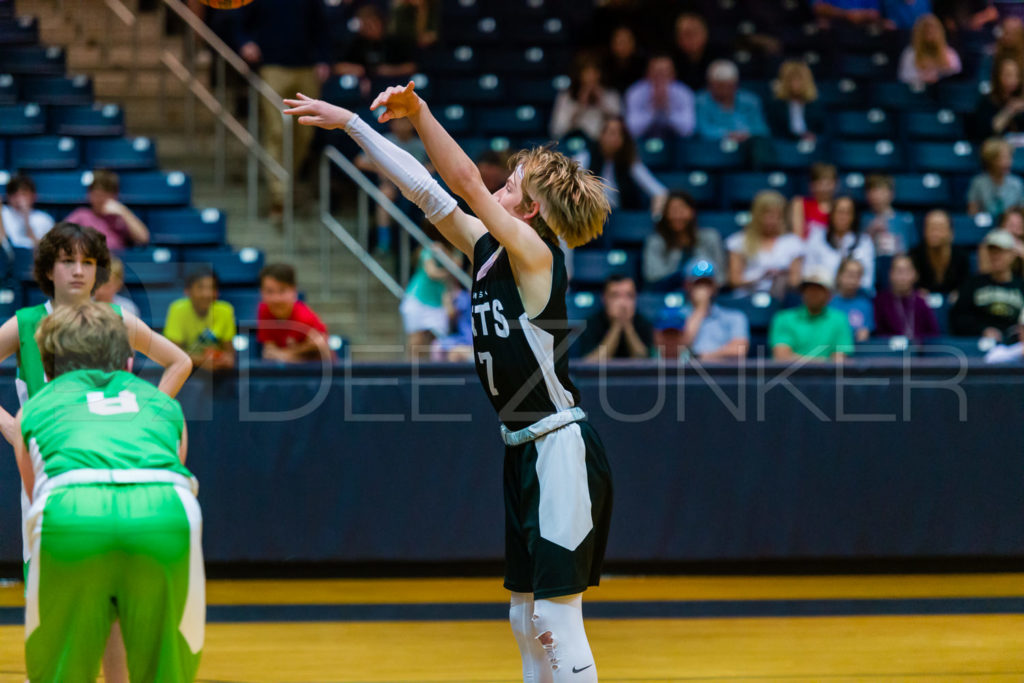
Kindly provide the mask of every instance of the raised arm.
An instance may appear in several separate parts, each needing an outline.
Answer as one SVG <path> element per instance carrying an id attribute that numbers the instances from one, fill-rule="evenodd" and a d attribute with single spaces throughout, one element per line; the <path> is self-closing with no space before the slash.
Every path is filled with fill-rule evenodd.
<path id="1" fill-rule="evenodd" d="M 343 129 L 360 147 L 381 173 L 397 186 L 407 198 L 414 202 L 439 229 L 447 240 L 472 260 L 474 244 L 486 230 L 481 222 L 458 209 L 454 198 L 447 194 L 416 159 L 380 134 L 349 110 L 298 94 L 296 99 L 284 99 L 285 104 L 291 107 L 283 113 L 297 116 L 300 124 L 329 129 Z"/>
<path id="2" fill-rule="evenodd" d="M 370 109 L 386 107 L 378 120 L 382 122 L 406 116 L 412 122 L 425 146 L 431 161 L 449 188 L 466 201 L 487 230 L 505 247 L 516 267 L 530 271 L 550 270 L 551 254 L 547 246 L 537 232 L 523 221 L 511 215 L 487 189 L 477 167 L 450 135 L 432 115 L 427 104 L 414 92 L 414 83 L 410 82 L 405 87 L 391 86 L 377 97 Z M 525 213 L 524 218 L 530 218 L 541 210 L 538 203 Z M 515 178 L 510 178 L 511 183 L 517 182 Z"/>
<path id="3" fill-rule="evenodd" d="M 157 388 L 172 398 L 176 396 L 192 371 L 192 361 L 188 354 L 161 334 L 155 332 L 141 320 L 127 312 L 122 313 L 131 347 L 161 365 L 164 370 Z"/>

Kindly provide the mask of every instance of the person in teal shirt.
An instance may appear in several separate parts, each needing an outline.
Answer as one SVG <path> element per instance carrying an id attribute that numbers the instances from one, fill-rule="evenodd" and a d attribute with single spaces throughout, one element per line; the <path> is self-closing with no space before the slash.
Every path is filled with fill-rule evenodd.
<path id="1" fill-rule="evenodd" d="M 133 352 L 123 320 L 110 306 L 91 302 L 76 306 L 61 306 L 40 322 L 36 335 L 43 366 L 50 381 L 27 401 L 15 419 L 20 435 L 14 448 L 21 479 L 31 501 L 27 525 L 32 551 L 26 596 L 25 656 L 28 678 L 35 683 L 95 681 L 114 620 L 120 621 L 126 647 L 128 673 L 132 681 L 193 681 L 205 637 L 205 582 L 201 546 L 201 512 L 195 497 L 197 483 L 185 465 L 187 432 L 179 403 L 129 372 Z"/>
<path id="2" fill-rule="evenodd" d="M 853 351 L 853 334 L 846 315 L 828 307 L 832 295 L 833 281 L 829 273 L 821 269 L 811 267 L 805 270 L 800 288 L 803 303 L 801 307 L 780 311 L 772 320 L 769 333 L 769 344 L 774 360 L 785 361 L 808 359 L 821 362 L 831 360 L 840 361 Z"/>
<path id="3" fill-rule="evenodd" d="M 407 336 L 407 351 L 410 358 L 428 352 L 434 339 L 445 337 L 450 331 L 450 321 L 444 305 L 444 295 L 448 286 L 449 274 L 437 261 L 429 249 L 421 248 L 418 256 L 417 267 L 409 283 L 399 308 L 403 321 L 404 330 Z M 432 248 L 451 256 L 451 251 L 439 242 L 434 242 Z"/>

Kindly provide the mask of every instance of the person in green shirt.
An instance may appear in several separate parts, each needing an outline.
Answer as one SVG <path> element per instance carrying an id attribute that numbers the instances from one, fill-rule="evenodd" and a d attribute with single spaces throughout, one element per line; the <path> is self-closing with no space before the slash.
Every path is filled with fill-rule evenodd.
<path id="1" fill-rule="evenodd" d="M 237 331 L 233 306 L 229 303 L 218 299 L 218 281 L 214 270 L 206 265 L 190 272 L 186 277 L 185 288 L 186 297 L 173 302 L 167 312 L 163 333 L 166 337 L 188 353 L 195 368 L 210 370 L 225 370 L 235 367 L 235 354 L 232 343 Z"/>
<path id="2" fill-rule="evenodd" d="M 25 658 L 28 677 L 33 683 L 92 683 L 96 678 L 113 623 L 119 619 L 126 647 L 127 668 L 131 681 L 194 681 L 204 640 L 205 616 L 205 582 L 201 546 L 201 513 L 195 494 L 198 484 L 184 464 L 187 451 L 187 431 L 179 403 L 129 372 L 133 353 L 125 324 L 111 306 L 92 302 L 80 305 L 61 306 L 40 322 L 36 337 L 44 370 L 51 380 L 23 405 L 15 421 L 20 436 L 14 445 L 19 472 L 31 503 L 27 524 L 32 551 L 26 596 Z"/>
<path id="3" fill-rule="evenodd" d="M 803 303 L 800 307 L 781 311 L 772 318 L 769 334 L 769 342 L 774 360 L 785 361 L 808 359 L 819 362 L 831 360 L 840 361 L 853 351 L 854 340 L 847 317 L 843 313 L 827 307 L 832 295 L 833 279 L 829 273 L 817 267 L 807 267 L 804 272 L 800 288 Z"/>
<path id="4" fill-rule="evenodd" d="M 20 309 L 0 327 L 0 362 L 16 353 L 18 361 L 17 384 L 19 401 L 23 404 L 46 384 L 47 378 L 35 338 L 37 325 L 55 310 L 65 306 L 76 306 L 89 302 L 95 291 L 109 276 L 111 257 L 104 236 L 94 229 L 62 221 L 48 232 L 37 244 L 33 271 L 40 288 L 50 299 L 46 303 Z M 162 336 L 154 332 L 138 318 L 114 305 L 113 309 L 121 315 L 131 346 L 165 368 L 159 383 L 159 389 L 169 396 L 175 396 L 191 372 L 191 361 L 183 351 Z M 107 683 L 128 683 L 120 634 L 115 624 L 110 641 L 110 649 L 104 666 Z M 13 416 L 0 405 L 0 433 L 13 447 L 20 439 Z M 25 531 L 28 503 L 26 492 L 22 490 L 23 538 L 23 557 L 27 577 L 30 557 L 30 549 Z"/>

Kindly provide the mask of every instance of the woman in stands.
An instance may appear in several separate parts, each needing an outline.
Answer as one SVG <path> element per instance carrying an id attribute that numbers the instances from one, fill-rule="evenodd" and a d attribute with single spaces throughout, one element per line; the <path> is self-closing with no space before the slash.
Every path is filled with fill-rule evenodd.
<path id="1" fill-rule="evenodd" d="M 40 240 L 35 256 L 34 275 L 41 289 L 51 299 L 45 303 L 21 309 L 0 327 L 0 362 L 17 353 L 18 363 L 17 385 L 19 400 L 22 404 L 47 383 L 38 346 L 34 336 L 39 323 L 57 307 L 81 305 L 90 301 L 93 293 L 109 276 L 111 258 L 104 236 L 91 228 L 63 222 L 58 224 Z M 164 370 L 158 388 L 173 399 L 191 373 L 192 364 L 187 354 L 136 317 L 114 306 L 124 320 L 131 346 L 162 366 Z M 105 678 L 111 682 L 128 681 L 124 649 L 119 626 L 115 623 L 104 660 Z M 21 439 L 14 416 L 0 406 L 0 432 L 12 446 Z M 30 561 L 28 539 L 24 538 L 23 549 L 26 577 Z M 29 506 L 26 494 L 22 491 L 23 524 Z"/>
<path id="2" fill-rule="evenodd" d="M 924 291 L 946 295 L 957 290 L 970 273 L 970 267 L 968 253 L 954 244 L 952 224 L 948 214 L 941 210 L 934 210 L 925 215 L 921 243 L 909 253 L 919 277 L 918 287 Z"/>
<path id="3" fill-rule="evenodd" d="M 870 292 L 874 290 L 875 267 L 875 253 L 873 243 L 870 237 L 861 233 L 859 216 L 854 201 L 848 195 L 835 199 L 827 228 L 814 228 L 806 244 L 805 263 L 809 266 L 820 266 L 830 273 L 837 273 L 843 259 L 852 258 L 862 265 L 861 288 Z"/>
<path id="4" fill-rule="evenodd" d="M 572 133 L 580 133 L 592 142 L 600 137 L 606 119 L 619 116 L 622 112 L 622 98 L 618 92 L 605 86 L 598 61 L 587 55 L 581 55 L 575 62 L 569 88 L 560 92 L 555 99 L 550 127 L 552 138 L 558 140 Z"/>
<path id="5" fill-rule="evenodd" d="M 1021 72 L 1021 63 L 1016 57 L 1008 55 L 997 55 L 993 63 L 990 81 L 991 85 L 991 93 L 980 95 L 973 116 L 973 139 L 980 142 L 990 137 L 1024 133 L 1024 79 Z"/>
<path id="6" fill-rule="evenodd" d="M 918 18 L 912 30 L 911 45 L 904 50 L 901 56 L 898 75 L 899 80 L 913 87 L 921 87 L 934 84 L 944 78 L 960 73 L 962 67 L 959 57 L 955 50 L 947 44 L 944 27 L 934 14 L 925 14 Z"/>
<path id="7" fill-rule="evenodd" d="M 773 135 L 779 138 L 813 141 L 824 133 L 825 123 L 825 111 L 817 101 L 818 94 L 811 70 L 802 60 L 787 60 L 781 66 L 776 80 L 773 85 L 774 98 L 768 101 L 765 114 Z"/>
<path id="8" fill-rule="evenodd" d="M 789 291 L 800 287 L 805 244 L 800 238 L 786 230 L 784 215 L 786 200 L 779 192 L 768 190 L 757 193 L 752 203 L 750 220 L 743 231 L 731 235 L 726 241 L 726 247 L 729 253 L 729 284 L 738 293 L 769 292 L 773 297 L 781 298 Z"/>
<path id="9" fill-rule="evenodd" d="M 906 255 L 896 255 L 892 261 L 889 274 L 889 290 L 877 293 L 874 304 L 874 316 L 876 328 L 876 335 L 882 337 L 903 336 L 917 343 L 940 334 L 936 316 L 916 288 L 918 274 L 912 259 Z"/>
<path id="10" fill-rule="evenodd" d="M 408 116 L 416 128 L 434 165 L 448 186 L 466 200 L 477 217 L 465 214 L 416 161 L 391 144 L 352 112 L 300 95 L 285 102 L 301 124 L 344 129 L 379 167 L 473 264 L 473 342 L 478 376 L 500 419 L 505 444 L 506 586 L 512 593 L 509 618 L 522 656 L 524 680 L 582 683 L 597 682 L 596 667 L 584 629 L 581 592 L 599 581 L 611 512 L 611 478 L 603 447 L 578 404 L 579 394 L 568 377 L 569 330 L 565 299 L 568 280 L 559 240 L 575 248 L 599 236 L 610 209 L 601 181 L 571 160 L 547 147 L 523 151 L 514 156 L 515 168 L 504 187 L 492 195 L 485 186 L 476 166 L 433 116 L 411 83 L 382 92 L 370 108 L 385 107 L 379 121 Z"/>
<path id="11" fill-rule="evenodd" d="M 670 194 L 661 217 L 655 224 L 655 230 L 646 237 L 643 256 L 643 274 L 646 285 L 659 290 L 673 290 L 682 286 L 684 280 L 683 267 L 692 260 L 703 260 L 713 264 L 716 284 L 720 286 L 724 283 L 726 267 L 726 255 L 720 234 L 714 228 L 699 228 L 696 207 L 693 199 L 688 193 L 677 191 Z"/>
<path id="12" fill-rule="evenodd" d="M 622 117 L 615 116 L 606 120 L 596 143 L 591 145 L 590 149 L 576 155 L 575 159 L 579 164 L 604 180 L 606 196 L 613 209 L 636 210 L 650 210 L 653 216 L 657 217 L 661 215 L 669 190 L 660 183 L 638 157 L 636 144 Z"/>

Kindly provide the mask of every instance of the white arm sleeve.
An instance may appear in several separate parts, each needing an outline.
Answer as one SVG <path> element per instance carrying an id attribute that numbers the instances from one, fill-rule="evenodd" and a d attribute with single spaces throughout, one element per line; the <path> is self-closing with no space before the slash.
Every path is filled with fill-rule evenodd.
<path id="1" fill-rule="evenodd" d="M 418 206 L 432 223 L 437 223 L 453 212 L 457 207 L 457 201 L 442 189 L 425 168 L 412 156 L 390 141 L 357 116 L 353 116 L 344 130 L 362 149 L 378 168 L 380 172 L 399 188 L 403 195 Z"/>

